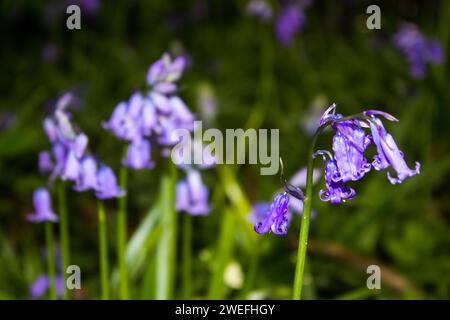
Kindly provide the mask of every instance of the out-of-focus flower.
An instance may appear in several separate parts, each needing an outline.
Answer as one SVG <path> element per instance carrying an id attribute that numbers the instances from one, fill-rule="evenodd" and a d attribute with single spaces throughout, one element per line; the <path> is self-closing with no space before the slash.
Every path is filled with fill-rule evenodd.
<path id="1" fill-rule="evenodd" d="M 42 274 L 33 282 L 29 288 L 29 292 L 32 298 L 37 299 L 41 298 L 42 297 L 46 294 L 49 289 L 50 285 L 50 277 L 46 274 Z M 56 276 L 55 277 L 55 287 L 57 295 L 60 299 L 63 295 L 64 287 L 64 280 L 62 276 L 63 275 L 58 275 Z"/>
<path id="2" fill-rule="evenodd" d="M 50 43 L 44 45 L 41 52 L 42 60 L 47 63 L 55 62 L 57 59 L 59 54 L 59 50 L 58 49 L 54 44 Z"/>
<path id="3" fill-rule="evenodd" d="M 28 221 L 36 223 L 46 221 L 55 222 L 59 221 L 57 215 L 53 212 L 51 204 L 51 200 L 50 195 L 47 189 L 43 188 L 39 188 L 34 191 L 33 196 L 33 204 L 35 212 L 28 215 L 27 218 Z"/>
<path id="4" fill-rule="evenodd" d="M 438 40 L 435 39 L 429 40 L 423 35 L 417 26 L 411 23 L 403 23 L 399 31 L 394 35 L 393 40 L 394 44 L 405 56 L 409 64 L 411 75 L 416 78 L 423 78 L 426 74 L 426 67 L 427 63 L 434 64 L 442 64 L 444 56 L 442 48 Z"/>
<path id="5" fill-rule="evenodd" d="M 123 164 L 129 167 L 137 170 L 147 168 L 153 168 L 154 164 L 151 160 L 151 151 L 150 142 L 146 140 L 137 140 L 129 144 L 128 147 L 126 157 L 123 162 Z"/>
<path id="6" fill-rule="evenodd" d="M 96 191 L 96 197 L 100 199 L 108 199 L 120 197 L 125 195 L 125 192 L 118 186 L 116 177 L 114 173 L 110 167 L 102 165 L 98 171 L 97 176 L 98 186 Z"/>
<path id="7" fill-rule="evenodd" d="M 38 158 L 38 163 L 39 171 L 42 173 L 49 173 L 53 170 L 54 166 L 50 153 L 47 151 L 43 151 L 39 153 Z"/>
<path id="8" fill-rule="evenodd" d="M 81 192 L 89 190 L 95 190 L 98 188 L 97 173 L 97 163 L 93 157 L 87 155 L 81 162 L 80 174 L 78 176 L 76 185 L 74 186 L 74 190 Z"/>
<path id="9" fill-rule="evenodd" d="M 290 4 L 284 7 L 283 7 L 276 20 L 275 29 L 276 35 L 279 41 L 282 45 L 286 47 L 290 45 L 296 36 L 303 27 L 305 23 L 305 16 L 303 8 L 301 6 L 294 4 Z"/>
<path id="10" fill-rule="evenodd" d="M 207 186 L 203 182 L 200 173 L 197 171 L 192 169 L 187 171 L 187 179 L 178 182 L 176 188 L 176 211 L 184 211 L 193 216 L 198 215 L 206 215 L 210 212 L 210 208 L 208 202 L 208 194 L 209 194 Z"/>
<path id="11" fill-rule="evenodd" d="M 179 142 L 172 134 L 177 129 L 193 130 L 194 116 L 182 100 L 176 95 L 177 89 L 176 81 L 181 77 L 186 65 L 186 60 L 185 56 L 179 56 L 174 59 L 167 53 L 149 67 L 147 77 L 148 91 L 144 94 L 137 92 L 132 95 L 128 102 L 121 102 L 117 105 L 108 121 L 102 124 L 104 128 L 111 131 L 116 137 L 129 143 L 127 155 L 122 164 L 135 169 L 153 168 L 154 164 L 150 161 L 150 142 L 146 139 L 151 139 L 153 147 L 159 146 L 167 153 L 166 147 L 171 147 Z"/>
<path id="12" fill-rule="evenodd" d="M 247 4 L 246 10 L 248 14 L 259 18 L 261 21 L 266 22 L 270 21 L 272 19 L 273 13 L 271 5 L 265 0 L 250 0 Z"/>
<path id="13" fill-rule="evenodd" d="M 218 109 L 218 105 L 216 97 L 213 88 L 209 84 L 205 83 L 200 85 L 198 89 L 198 104 L 200 107 L 200 111 L 202 120 L 207 124 L 211 124 L 214 120 L 217 114 Z"/>
<path id="14" fill-rule="evenodd" d="M 254 229 L 257 233 L 261 234 L 266 233 L 270 230 L 277 235 L 283 235 L 287 233 L 288 227 L 288 219 L 287 212 L 288 214 L 289 197 L 286 192 L 276 196 L 263 220 L 256 223 Z"/>

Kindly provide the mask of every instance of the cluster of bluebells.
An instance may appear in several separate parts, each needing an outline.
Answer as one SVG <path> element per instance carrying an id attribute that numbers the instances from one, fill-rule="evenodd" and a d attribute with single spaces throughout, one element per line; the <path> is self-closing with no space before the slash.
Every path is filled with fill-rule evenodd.
<path id="1" fill-rule="evenodd" d="M 420 173 L 420 163 L 416 162 L 414 169 L 410 169 L 406 163 L 403 152 L 398 147 L 391 134 L 387 132 L 379 116 L 391 121 L 398 121 L 395 117 L 385 112 L 374 110 L 364 111 L 362 120 L 357 118 L 339 121 L 344 116 L 340 114 L 335 114 L 336 105 L 332 104 L 326 111 L 320 121 L 320 125 L 330 124 L 334 131 L 332 147 L 333 153 L 326 150 L 321 150 L 315 153 L 324 157 L 326 189 L 320 191 L 319 196 L 322 201 L 329 201 L 333 204 L 337 204 L 353 198 L 356 193 L 354 189 L 346 185 L 347 182 L 360 180 L 373 168 L 378 171 L 390 168 L 397 174 L 392 177 L 391 172 L 387 171 L 387 177 L 392 184 L 402 183 L 404 179 Z M 369 145 L 375 145 L 377 153 L 370 163 L 363 154 Z M 369 128 L 369 133 L 365 132 Z"/>
<path id="2" fill-rule="evenodd" d="M 345 183 L 361 180 L 372 168 L 378 171 L 388 169 L 395 171 L 395 177 L 388 170 L 387 175 L 389 181 L 393 184 L 401 183 L 407 178 L 420 173 L 420 163 L 416 161 L 414 169 L 409 168 L 404 158 L 404 154 L 398 147 L 391 134 L 386 131 L 380 116 L 390 121 L 398 121 L 395 117 L 385 112 L 374 110 L 365 111 L 359 116 L 344 118 L 342 114 L 335 114 L 336 105 L 332 104 L 321 117 L 319 125 L 324 126 L 330 125 L 334 132 L 332 144 L 332 151 L 324 150 L 317 151 L 314 156 L 322 156 L 324 160 L 324 173 L 326 188 L 319 191 L 319 196 L 322 201 L 328 201 L 333 204 L 338 204 L 351 199 L 356 195 L 356 191 Z M 289 212 L 288 208 L 290 196 L 303 202 L 304 196 L 300 189 L 295 187 L 291 184 L 284 182 L 285 192 L 277 195 L 271 205 L 265 204 L 259 204 L 253 208 L 253 217 L 256 221 L 254 229 L 258 233 L 265 233 L 271 230 L 274 234 L 281 235 L 286 234 L 289 222 Z M 372 161 L 368 161 L 364 153 L 370 145 L 374 145 L 377 151 Z"/>
<path id="3" fill-rule="evenodd" d="M 93 190 L 99 199 L 106 199 L 123 196 L 124 192 L 118 185 L 115 175 L 111 168 L 103 164 L 99 164 L 97 160 L 87 152 L 88 138 L 84 133 L 79 131 L 74 125 L 71 120 L 71 115 L 68 108 L 73 98 L 72 93 L 66 93 L 59 98 L 56 104 L 54 111 L 44 119 L 44 129 L 48 138 L 51 143 L 51 151 L 43 151 L 39 153 L 38 159 L 39 169 L 41 173 L 46 173 L 50 174 L 50 181 L 53 182 L 58 179 L 65 181 L 70 181 L 74 182 L 74 190 L 81 192 L 89 190 Z M 51 209 L 51 200 L 48 190 L 44 188 L 37 188 L 33 195 L 33 204 L 35 209 L 35 213 L 28 216 L 28 220 L 32 222 L 50 221 L 57 222 L 57 217 Z"/>
<path id="4" fill-rule="evenodd" d="M 176 82 L 181 76 L 187 62 L 183 56 L 172 59 L 169 54 L 164 54 L 159 60 L 152 64 L 147 73 L 147 83 L 150 89 L 143 94 L 139 92 L 133 93 L 128 101 L 122 101 L 117 105 L 108 121 L 103 124 L 104 128 L 111 131 L 117 138 L 128 142 L 128 148 L 123 164 L 134 169 L 154 168 L 154 163 L 151 158 L 151 147 L 154 142 L 166 151 L 178 142 L 177 138 L 171 134 L 177 129 L 193 130 L 194 117 L 181 98 L 177 96 L 177 86 Z"/>
<path id="5" fill-rule="evenodd" d="M 306 21 L 305 8 L 311 5 L 312 0 L 287 0 L 282 2 L 281 10 L 277 15 L 274 24 L 275 33 L 278 40 L 282 46 L 287 47 L 291 44 L 297 35 L 303 28 Z M 270 4 L 267 0 L 250 0 L 247 5 L 246 10 L 249 14 L 257 17 L 264 22 L 268 22 L 272 20 L 273 16 L 273 10 Z"/>
<path id="6" fill-rule="evenodd" d="M 111 131 L 117 138 L 128 143 L 127 150 L 123 165 L 135 169 L 149 169 L 155 167 L 151 155 L 151 150 L 154 145 L 161 148 L 163 156 L 167 156 L 174 145 L 180 142 L 175 130 L 184 129 L 192 132 L 194 128 L 194 116 L 184 102 L 177 94 L 177 82 L 181 77 L 186 66 L 186 58 L 182 56 L 173 59 L 166 52 L 162 57 L 150 66 L 147 75 L 148 90 L 144 93 L 137 92 L 133 93 L 128 101 L 122 101 L 117 105 L 108 121 L 103 124 L 104 128 Z M 176 209 L 194 215 L 207 215 L 210 210 L 208 203 L 208 189 L 202 180 L 200 172 L 191 166 L 180 166 L 186 173 L 186 178 L 178 182 L 176 188 Z M 194 144 L 194 151 L 202 152 L 202 150 L 197 150 Z"/>
<path id="7" fill-rule="evenodd" d="M 427 63 L 434 64 L 441 64 L 443 61 L 443 50 L 438 40 L 436 39 L 429 40 L 422 34 L 416 25 L 409 23 L 404 23 L 400 28 L 400 30 L 394 35 L 393 40 L 394 44 L 405 56 L 409 64 L 411 77 L 419 78 L 423 78 L 426 74 Z"/>

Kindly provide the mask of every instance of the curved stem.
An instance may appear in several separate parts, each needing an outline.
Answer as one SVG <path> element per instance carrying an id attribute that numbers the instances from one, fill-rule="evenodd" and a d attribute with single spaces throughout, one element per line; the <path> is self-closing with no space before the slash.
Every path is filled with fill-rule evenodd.
<path id="1" fill-rule="evenodd" d="M 100 273 L 101 281 L 101 296 L 103 300 L 109 299 L 109 290 L 108 267 L 108 256 L 107 239 L 106 216 L 104 206 L 102 201 L 98 201 L 98 208 L 99 246 Z"/>
<path id="2" fill-rule="evenodd" d="M 54 244 L 53 227 L 53 223 L 46 221 L 45 224 L 46 243 L 47 247 L 47 255 L 48 273 L 50 286 L 49 287 L 49 299 L 56 300 L 57 298 L 55 282 L 55 257 Z"/>
<path id="3" fill-rule="evenodd" d="M 64 282 L 64 288 L 63 295 L 64 299 L 68 299 L 69 295 L 66 283 L 67 279 L 67 275 L 66 270 L 70 263 L 70 258 L 69 231 L 67 211 L 66 200 L 66 195 L 65 184 L 61 181 L 58 185 L 58 197 L 60 220 L 60 242 L 61 250 L 62 270 Z"/>
<path id="4" fill-rule="evenodd" d="M 306 191 L 306 196 L 304 202 L 304 207 L 303 209 L 301 226 L 299 236 L 298 250 L 295 274 L 293 293 L 293 299 L 300 300 L 301 296 L 306 256 L 308 240 L 309 228 L 311 214 L 311 210 L 313 186 L 313 167 L 314 159 L 313 155 L 315 151 L 315 145 L 318 137 L 327 126 L 327 123 L 316 130 L 311 146 L 307 166 Z"/>
<path id="5" fill-rule="evenodd" d="M 125 258 L 125 254 L 127 238 L 127 196 L 125 196 L 118 198 L 118 202 L 119 208 L 117 216 L 117 253 L 119 269 L 120 279 L 120 298 L 123 300 L 129 299 L 128 284 L 128 275 L 127 266 Z M 127 189 L 127 181 L 128 171 L 126 167 L 122 166 L 120 170 L 120 176 L 119 176 L 121 188 L 126 191 Z"/>

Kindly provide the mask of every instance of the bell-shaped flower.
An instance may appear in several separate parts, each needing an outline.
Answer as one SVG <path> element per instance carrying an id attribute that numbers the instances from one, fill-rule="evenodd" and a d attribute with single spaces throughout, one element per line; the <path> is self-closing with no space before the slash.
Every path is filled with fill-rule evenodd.
<path id="1" fill-rule="evenodd" d="M 61 176 L 62 180 L 66 180 L 75 181 L 78 179 L 80 172 L 81 167 L 80 164 L 79 160 L 76 156 L 76 154 L 74 150 L 70 150 L 68 153 L 64 166 L 63 171 Z"/>
<path id="2" fill-rule="evenodd" d="M 357 125 L 354 121 L 347 121 L 338 123 L 333 126 L 336 132 L 333 138 L 333 146 L 334 156 L 342 178 L 342 182 L 353 181 L 360 180 L 366 173 L 370 171 L 371 167 L 370 163 L 368 163 L 363 153 L 370 143 L 370 140 L 363 129 Z"/>
<path id="3" fill-rule="evenodd" d="M 264 218 L 256 223 L 254 227 L 255 232 L 261 234 L 266 233 L 270 230 L 277 235 L 283 235 L 287 233 L 289 220 L 288 215 L 289 197 L 286 192 L 276 196 L 271 205 Z"/>
<path id="4" fill-rule="evenodd" d="M 192 215 L 206 215 L 210 212 L 210 208 L 208 202 L 208 188 L 204 184 L 202 180 L 199 172 L 195 170 L 189 170 L 187 174 L 187 179 L 182 181 L 178 181 L 176 188 L 176 211 L 184 211 Z"/>
<path id="5" fill-rule="evenodd" d="M 129 144 L 127 150 L 126 157 L 123 161 L 123 164 L 129 167 L 134 169 L 138 169 L 153 168 L 154 164 L 151 160 L 151 149 L 150 142 L 146 140 L 142 139 L 140 140 L 136 140 Z"/>
<path id="6" fill-rule="evenodd" d="M 120 197 L 125 195 L 125 192 L 118 186 L 116 177 L 114 173 L 110 167 L 106 166 L 102 166 L 98 171 L 97 176 L 98 186 L 96 194 L 96 197 L 100 199 L 108 199 Z"/>
<path id="7" fill-rule="evenodd" d="M 81 165 L 80 172 L 79 176 L 73 189 L 79 192 L 83 192 L 90 189 L 95 190 L 98 188 L 97 173 L 97 163 L 93 157 L 88 156 L 81 160 Z"/>
<path id="8" fill-rule="evenodd" d="M 39 188 L 34 191 L 33 196 L 33 204 L 35 211 L 27 216 L 27 220 L 31 222 L 45 222 L 43 221 L 57 222 L 58 218 L 56 214 L 52 211 L 51 200 L 50 195 L 47 189 L 43 188 Z"/>
<path id="9" fill-rule="evenodd" d="M 377 170 L 385 169 L 391 167 L 397 172 L 397 178 L 391 176 L 389 172 L 387 174 L 388 178 L 392 184 L 400 183 L 405 179 L 420 173 L 420 163 L 416 161 L 414 170 L 410 169 L 405 161 L 403 152 L 398 148 L 396 143 L 391 134 L 386 131 L 381 120 L 373 116 L 370 122 L 370 127 L 373 141 L 377 148 L 378 154 L 374 157 L 374 161 L 372 163 L 373 167 Z"/>
<path id="10" fill-rule="evenodd" d="M 344 185 L 342 175 L 339 171 L 337 164 L 329 152 L 325 151 L 318 151 L 315 155 L 322 155 L 327 154 L 331 158 L 325 162 L 325 180 L 327 189 L 323 189 L 319 191 L 319 196 L 322 201 L 329 201 L 333 204 L 338 204 L 345 201 L 353 198 L 356 194 L 355 190 L 352 188 Z"/>

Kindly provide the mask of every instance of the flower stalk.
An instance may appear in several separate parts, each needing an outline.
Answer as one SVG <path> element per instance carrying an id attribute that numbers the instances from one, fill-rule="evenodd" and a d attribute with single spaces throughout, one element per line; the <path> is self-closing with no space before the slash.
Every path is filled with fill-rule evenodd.
<path id="1" fill-rule="evenodd" d="M 125 256 L 127 237 L 127 196 L 125 196 L 118 198 L 118 202 L 119 208 L 117 216 L 117 252 L 119 269 L 120 281 L 119 287 L 120 289 L 120 298 L 123 300 L 129 299 L 128 282 L 128 274 L 126 261 Z M 126 167 L 122 166 L 120 170 L 119 183 L 122 190 L 126 191 L 127 189 L 128 171 Z"/>
<path id="2" fill-rule="evenodd" d="M 100 267 L 101 289 L 101 298 L 104 300 L 108 300 L 109 296 L 108 261 L 107 233 L 106 222 L 106 216 L 103 202 L 98 200 L 98 225 L 99 231 L 98 229 L 99 239 L 99 253 Z"/>
<path id="3" fill-rule="evenodd" d="M 49 300 L 56 300 L 57 298 L 56 288 L 55 281 L 55 257 L 54 242 L 53 227 L 53 223 L 49 221 L 45 221 L 45 233 L 46 237 L 47 255 L 48 272 L 49 280 Z"/>
<path id="4" fill-rule="evenodd" d="M 60 242 L 61 250 L 62 270 L 64 282 L 66 285 L 67 275 L 66 270 L 70 263 L 70 254 L 69 233 L 68 218 L 67 213 L 66 194 L 65 185 L 63 182 L 59 182 L 57 187 L 58 191 L 58 199 L 60 219 Z M 69 298 L 69 293 L 66 286 L 64 285 L 63 297 L 65 300 Z"/>

